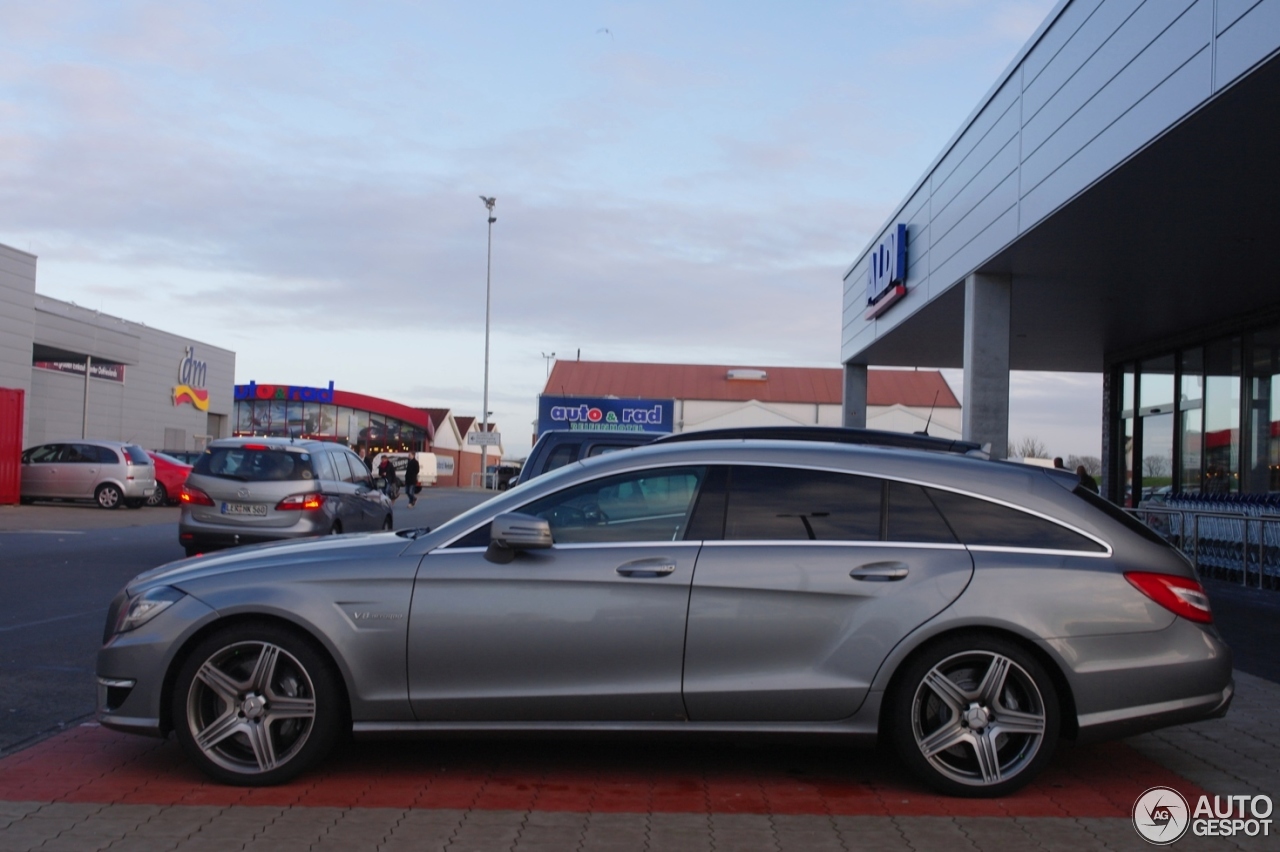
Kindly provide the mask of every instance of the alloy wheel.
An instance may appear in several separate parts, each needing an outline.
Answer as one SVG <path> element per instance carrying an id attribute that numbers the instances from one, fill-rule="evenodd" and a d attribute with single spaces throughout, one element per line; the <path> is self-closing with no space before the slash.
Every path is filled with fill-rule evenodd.
<path id="1" fill-rule="evenodd" d="M 1044 744 L 1047 722 L 1046 703 L 1034 677 L 1013 658 L 993 651 L 975 650 L 951 655 L 929 668 L 915 690 L 910 711 L 910 725 L 916 747 L 934 771 L 957 784 L 986 788 L 1016 779 L 1033 762 Z"/>
<path id="2" fill-rule="evenodd" d="M 203 756 L 216 765 L 234 773 L 253 774 L 267 773 L 290 762 L 303 749 L 313 729 L 317 711 L 316 692 L 310 676 L 298 659 L 282 647 L 269 642 L 246 641 L 230 645 L 209 656 L 196 672 L 189 688 L 186 705 L 187 729 Z"/>

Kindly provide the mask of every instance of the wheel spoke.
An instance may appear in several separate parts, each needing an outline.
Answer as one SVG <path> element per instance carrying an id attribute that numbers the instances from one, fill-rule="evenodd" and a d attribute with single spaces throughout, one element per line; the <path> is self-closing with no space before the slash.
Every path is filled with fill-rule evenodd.
<path id="1" fill-rule="evenodd" d="M 930 670 L 922 683 L 932 691 L 958 715 L 970 700 L 969 694 L 936 668 Z"/>
<path id="2" fill-rule="evenodd" d="M 991 726 L 997 733 L 1014 734 L 1043 734 L 1045 725 L 1045 719 L 1043 715 L 1009 710 L 997 707 Z"/>
<path id="3" fill-rule="evenodd" d="M 977 690 L 978 701 L 989 707 L 996 705 L 1003 690 L 1012 662 L 1006 657 L 999 655 L 993 655 L 991 662 L 983 679 Z"/>
<path id="4" fill-rule="evenodd" d="M 258 723 L 250 723 L 245 726 L 245 730 L 260 771 L 268 771 L 274 768 L 276 764 L 276 756 L 270 732 L 270 725 L 264 720 Z"/>
<path id="5" fill-rule="evenodd" d="M 930 758 L 939 753 L 966 741 L 972 743 L 973 737 L 971 733 L 961 725 L 957 718 L 919 741 L 919 746 L 923 754 Z"/>
<path id="6" fill-rule="evenodd" d="M 309 719 L 314 718 L 316 711 L 316 704 L 313 699 L 307 698 L 269 696 L 267 705 L 266 718 L 268 722 L 281 719 Z"/>
<path id="7" fill-rule="evenodd" d="M 261 652 L 249 681 L 252 688 L 260 694 L 265 695 L 270 689 L 270 684 L 275 672 L 276 664 L 279 658 L 280 650 L 277 646 L 269 644 L 263 644 Z"/>
<path id="8" fill-rule="evenodd" d="M 974 737 L 973 744 L 978 765 L 984 784 L 993 784 L 1001 781 L 1001 774 L 995 732 L 989 728 Z"/>
<path id="9" fill-rule="evenodd" d="M 245 685 L 235 680 L 210 662 L 205 662 L 197 673 L 197 678 L 217 694 L 230 708 L 238 704 Z"/>
<path id="10" fill-rule="evenodd" d="M 243 723 L 234 708 L 224 713 L 202 730 L 197 733 L 194 738 L 197 745 L 204 751 L 208 751 L 225 739 L 241 730 Z"/>

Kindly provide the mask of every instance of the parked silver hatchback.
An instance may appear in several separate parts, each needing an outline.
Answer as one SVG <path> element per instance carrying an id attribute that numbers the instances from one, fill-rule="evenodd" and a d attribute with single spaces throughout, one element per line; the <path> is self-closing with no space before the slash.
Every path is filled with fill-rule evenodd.
<path id="1" fill-rule="evenodd" d="M 349 532 L 392 529 L 392 503 L 376 487 L 370 472 L 361 459 L 344 446 L 318 441 L 301 441 L 285 438 L 239 438 L 214 441 L 197 460 L 180 495 L 179 539 L 189 555 L 237 545 Z"/>
<path id="2" fill-rule="evenodd" d="M 35 446 L 24 451 L 21 457 L 21 502 L 27 503 L 40 499 L 94 500 L 101 508 L 114 509 L 122 505 L 132 508 L 142 507 L 156 488 L 154 465 L 147 453 L 140 447 L 126 442 L 83 439 Z"/>

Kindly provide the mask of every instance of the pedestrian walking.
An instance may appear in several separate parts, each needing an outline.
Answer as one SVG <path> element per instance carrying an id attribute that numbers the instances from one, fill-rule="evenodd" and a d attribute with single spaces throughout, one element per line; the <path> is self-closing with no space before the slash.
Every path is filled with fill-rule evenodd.
<path id="1" fill-rule="evenodd" d="M 1080 483 L 1086 489 L 1095 493 L 1099 493 L 1099 487 L 1095 478 L 1089 474 L 1084 465 L 1077 465 L 1076 473 Z"/>
<path id="2" fill-rule="evenodd" d="M 390 455 L 384 454 L 378 468 L 378 475 L 383 478 L 384 482 L 383 489 L 384 492 L 393 503 L 398 495 L 399 481 Z"/>
<path id="3" fill-rule="evenodd" d="M 419 482 L 420 465 L 415 455 L 410 455 L 406 465 L 404 477 L 406 494 L 407 494 L 409 507 L 415 506 L 417 501 L 417 495 L 421 489 Z"/>

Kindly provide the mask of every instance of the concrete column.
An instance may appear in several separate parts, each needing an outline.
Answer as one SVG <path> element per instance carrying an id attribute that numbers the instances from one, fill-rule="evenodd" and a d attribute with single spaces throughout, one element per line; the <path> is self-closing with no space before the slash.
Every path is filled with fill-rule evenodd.
<path id="1" fill-rule="evenodd" d="M 867 412 L 867 365 L 847 363 L 844 367 L 843 412 L 843 425 L 847 427 L 866 428 Z"/>
<path id="2" fill-rule="evenodd" d="M 965 281 L 963 439 L 983 444 L 991 443 L 991 458 L 1006 458 L 1008 444 L 1011 296 L 1011 280 L 1009 276 L 973 274 Z"/>

